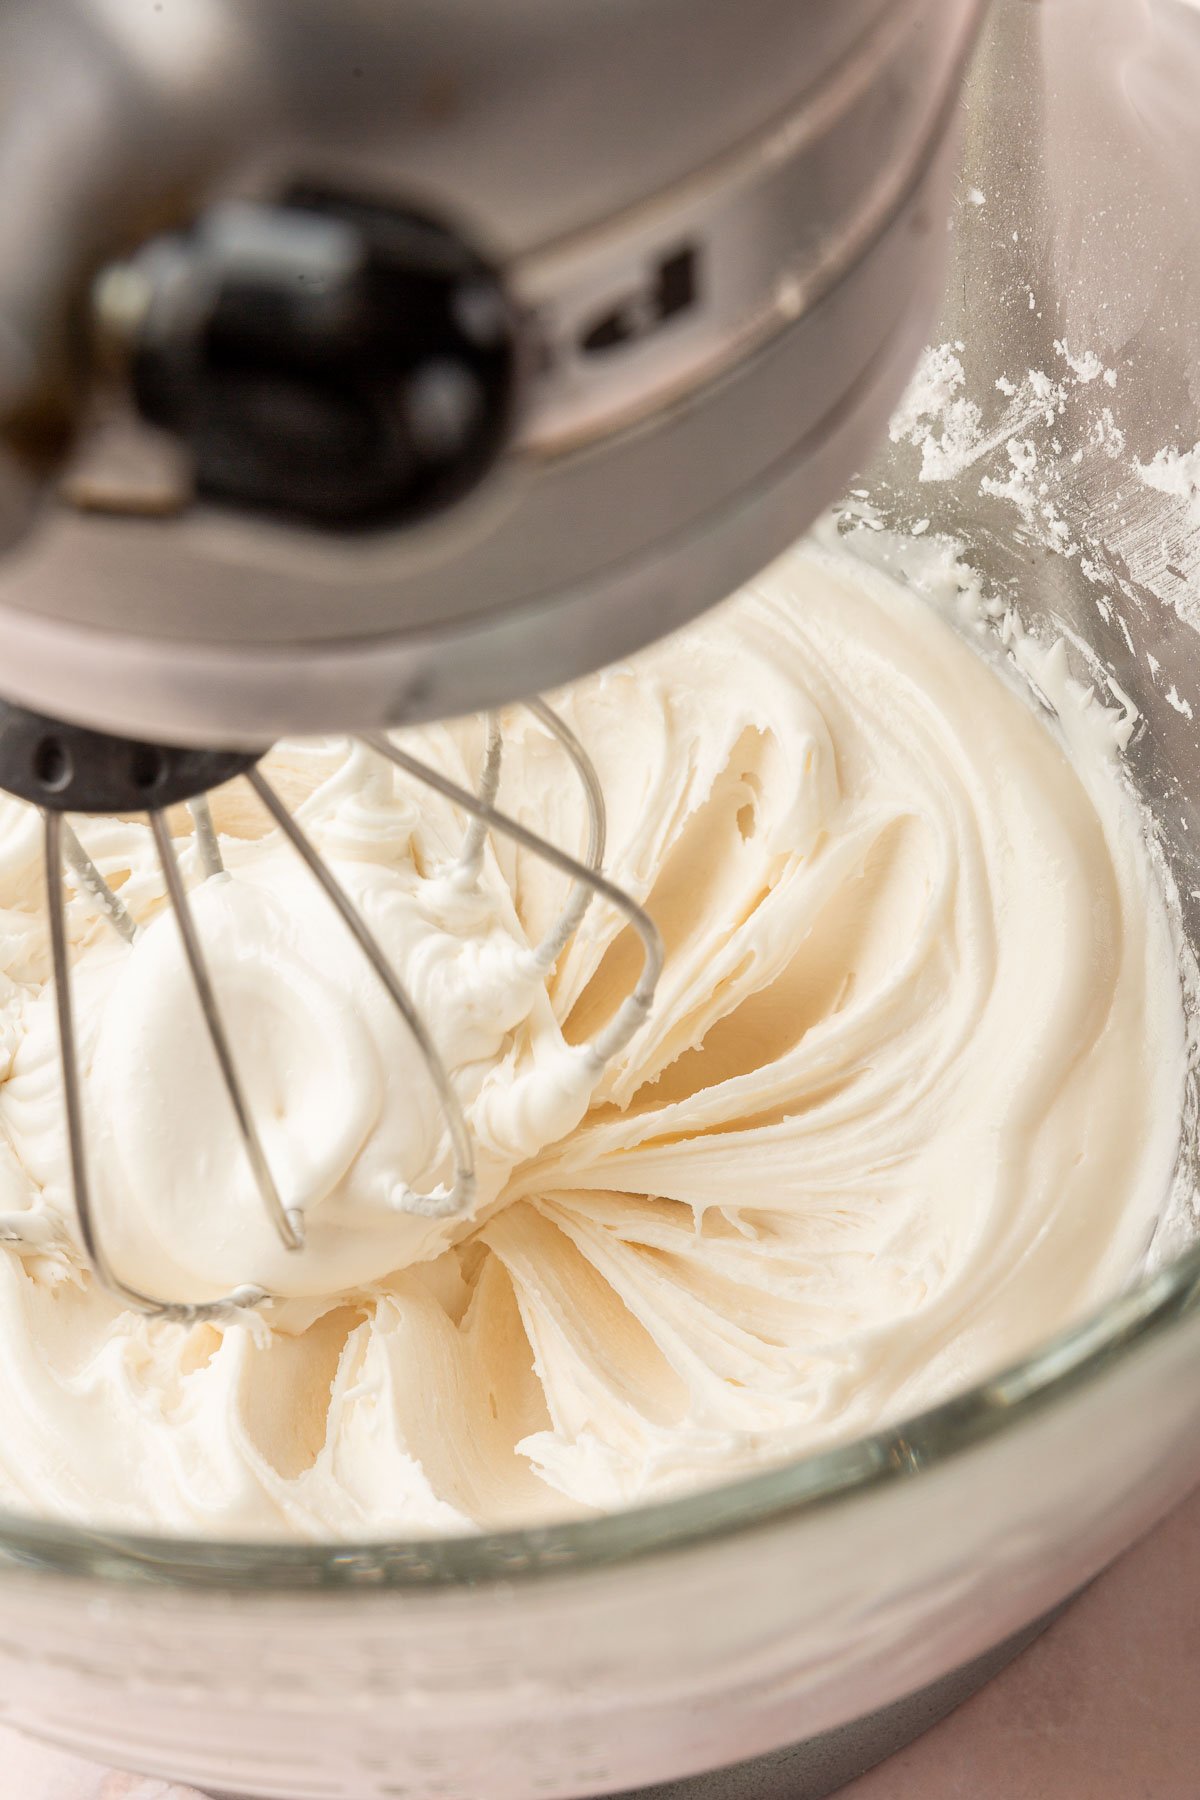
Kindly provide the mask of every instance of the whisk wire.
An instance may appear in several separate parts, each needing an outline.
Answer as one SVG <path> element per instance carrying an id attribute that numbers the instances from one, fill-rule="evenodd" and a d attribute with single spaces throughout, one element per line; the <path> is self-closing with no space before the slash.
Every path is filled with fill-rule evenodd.
<path id="1" fill-rule="evenodd" d="M 586 868 L 589 878 L 601 869 L 606 845 L 606 816 L 602 789 L 594 765 L 570 727 L 545 701 L 535 698 L 525 702 L 531 712 L 559 743 L 573 765 L 584 791 L 588 821 Z M 534 966 L 543 974 L 550 972 L 586 913 L 597 891 L 590 878 L 575 881 L 565 906 L 554 924 L 533 951 Z M 486 822 L 476 814 L 472 822 L 483 828 Z M 488 800 L 489 805 L 495 801 L 492 795 Z"/>
<path id="2" fill-rule="evenodd" d="M 258 768 L 251 768 L 245 778 L 266 810 L 311 872 L 348 927 L 408 1027 L 420 1051 L 443 1110 L 451 1142 L 454 1170 L 449 1188 L 423 1193 L 405 1190 L 400 1209 L 432 1217 L 449 1217 L 466 1210 L 474 1198 L 475 1184 L 473 1148 L 463 1111 L 443 1062 L 420 1015 L 352 901 Z"/>
<path id="3" fill-rule="evenodd" d="M 117 1300 L 138 1313 L 189 1323 L 230 1316 L 261 1303 L 267 1297 L 261 1287 L 246 1286 L 210 1303 L 165 1302 L 121 1281 L 110 1264 L 96 1228 L 89 1177 L 62 881 L 64 821 L 60 813 L 44 811 L 44 859 L 68 1154 L 75 1210 L 82 1247 L 99 1281 Z"/>
<path id="4" fill-rule="evenodd" d="M 61 830 L 61 853 L 76 876 L 82 892 L 128 944 L 133 945 L 141 930 L 119 896 L 108 884 L 69 823 L 63 818 Z"/>
<path id="5" fill-rule="evenodd" d="M 592 869 L 442 773 L 399 747 L 383 733 L 368 733 L 361 740 L 395 766 L 533 854 L 614 907 L 634 929 L 641 942 L 643 959 L 638 981 L 607 1026 L 583 1048 L 596 1067 L 602 1067 L 625 1048 L 647 1016 L 661 972 L 664 954 L 661 936 L 647 913 L 631 896 L 596 869 Z M 250 771 L 247 780 L 261 779 L 256 771 Z"/>
<path id="6" fill-rule="evenodd" d="M 501 771 L 503 745 L 499 714 L 491 711 L 487 716 L 487 734 L 485 756 L 479 784 L 479 797 L 489 806 L 496 800 Z M 477 882 L 482 865 L 487 835 L 486 820 L 473 816 L 469 820 L 462 844 L 456 873 L 464 886 L 472 886 Z"/>
<path id="7" fill-rule="evenodd" d="M 282 1243 L 290 1252 L 302 1249 L 304 1241 L 303 1217 L 297 1210 L 284 1207 L 253 1118 L 253 1112 L 240 1079 L 196 927 L 190 901 L 179 870 L 175 849 L 164 814 L 156 809 L 148 816 L 170 903 L 176 919 L 191 977 L 202 1009 L 205 1025 L 233 1110 L 242 1144 L 252 1169 L 263 1204 Z"/>
<path id="8" fill-rule="evenodd" d="M 195 843 L 203 878 L 209 878 L 226 872 L 207 795 L 199 795 L 188 803 L 188 810 L 192 818 L 195 830 Z"/>

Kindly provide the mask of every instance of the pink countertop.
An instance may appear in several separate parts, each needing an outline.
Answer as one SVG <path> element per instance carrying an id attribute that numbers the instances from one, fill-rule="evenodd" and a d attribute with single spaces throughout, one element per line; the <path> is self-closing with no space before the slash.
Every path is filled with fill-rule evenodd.
<path id="1" fill-rule="evenodd" d="M 1150 1536 L 1129 1552 L 994 1683 L 918 1742 L 846 1789 L 840 1800 L 1199 1800 L 1200 1777 L 1200 1491 Z M 0 1732 L 3 1800 L 201 1800 L 191 1789 L 96 1768 Z"/>

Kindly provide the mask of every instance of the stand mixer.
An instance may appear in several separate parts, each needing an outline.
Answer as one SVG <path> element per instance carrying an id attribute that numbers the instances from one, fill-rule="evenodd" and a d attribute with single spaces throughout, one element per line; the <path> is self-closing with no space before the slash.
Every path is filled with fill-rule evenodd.
<path id="1" fill-rule="evenodd" d="M 261 772 L 261 753 L 280 734 L 351 731 L 407 775 L 435 787 L 472 819 L 458 873 L 468 880 L 488 829 L 506 834 L 571 880 L 571 898 L 534 959 L 546 974 L 593 898 L 618 908 L 642 939 L 642 973 L 614 1019 L 582 1052 L 599 1068 L 624 1047 L 650 1008 L 663 951 L 652 920 L 603 874 L 603 797 L 586 753 L 543 701 L 530 701 L 578 774 L 590 821 L 590 856 L 582 863 L 495 808 L 502 739 L 494 711 L 478 794 L 450 781 L 389 739 L 387 729 L 523 699 L 633 651 L 717 601 L 777 552 L 837 493 L 881 430 L 924 335 L 937 292 L 957 91 L 980 9 L 975 0 L 756 0 L 749 12 L 717 0 L 422 5 L 314 0 L 9 0 L 0 29 L 0 785 L 42 810 L 67 1133 L 80 1238 L 96 1275 L 126 1306 L 192 1321 L 267 1300 L 253 1284 L 206 1303 L 169 1302 L 126 1285 L 107 1259 L 91 1210 L 61 878 L 64 872 L 130 945 L 141 929 L 73 833 L 69 814 L 147 813 L 207 1030 L 262 1203 L 287 1249 L 303 1248 L 304 1217 L 276 1188 L 210 978 L 164 809 L 189 805 L 202 878 L 223 872 L 207 790 L 243 778 L 343 917 L 416 1039 L 448 1137 L 452 1173 L 402 1208 L 454 1214 L 473 1196 L 471 1135 L 430 1033 L 354 906 Z"/>
<path id="2" fill-rule="evenodd" d="M 137 790 L 139 813 L 195 788 L 185 881 L 215 866 L 203 799 L 220 755 L 248 761 L 284 731 L 387 732 L 391 724 L 503 705 L 626 651 L 716 599 L 795 534 L 863 461 L 928 332 L 955 175 L 954 273 L 936 341 L 970 340 L 961 360 L 993 451 L 931 488 L 908 441 L 863 478 L 875 524 L 962 539 L 985 578 L 1047 636 L 1095 653 L 1143 715 L 1126 761 L 1178 892 L 1191 948 L 1200 930 L 1197 625 L 1177 596 L 1195 576 L 1190 497 L 1149 492 L 1131 466 L 1196 442 L 1195 257 L 1134 146 L 1099 21 L 1148 11 L 1134 0 L 995 0 L 969 92 L 967 161 L 958 165 L 951 115 L 975 9 L 965 4 L 585 0 L 221 7 L 194 0 L 6 0 L 0 17 L 0 692 L 26 714 L 26 749 L 90 729 L 74 771 L 192 766 L 180 789 Z M 261 1800 L 393 1800 L 398 1794 L 816 1800 L 956 1705 L 1200 1476 L 1200 1252 L 1189 1229 L 1129 1294 L 989 1383 L 887 1431 L 699 1496 L 552 1527 L 369 1543 L 231 1544 L 0 1518 L 0 1719 L 94 1760 Z M 263 494 L 235 505 L 205 411 L 158 332 L 183 271 L 246 264 L 246 205 L 328 213 L 330 196 L 401 210 L 428 253 L 449 234 L 474 292 L 500 293 L 507 356 L 487 364 L 504 422 L 461 488 L 424 486 L 420 517 L 307 520 Z M 1007 464 L 1000 379 L 1065 368 L 1055 340 L 1111 365 L 1038 440 L 1064 478 L 1052 497 L 1095 568 L 1040 543 L 1002 492 Z M 1195 128 L 1187 65 L 1173 39 L 1141 110 L 1172 149 Z M 316 241 L 287 222 L 250 260 L 258 283 Z M 673 312 L 668 254 L 694 242 L 692 305 Z M 59 841 L 77 893 L 108 907 L 64 820 Z M 1130 444 L 1118 461 L 1087 435 L 1110 399 Z M 1133 567 L 1113 520 L 1141 524 L 1153 552 Z M 602 833 L 580 768 L 580 804 L 596 822 L 581 864 L 603 867 Z M 172 380 L 138 401 L 140 345 Z M 496 733 L 487 731 L 475 800 L 490 805 Z M 302 448 L 306 411 L 292 397 L 277 430 Z M 1197 1156 L 1194 1093 L 1183 1148 Z M 1169 0 L 1179 31 L 1200 13 Z"/>

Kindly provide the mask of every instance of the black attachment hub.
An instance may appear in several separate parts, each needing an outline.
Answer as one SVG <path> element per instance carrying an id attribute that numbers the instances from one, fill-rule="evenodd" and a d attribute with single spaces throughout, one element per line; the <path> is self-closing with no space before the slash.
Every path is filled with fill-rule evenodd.
<path id="1" fill-rule="evenodd" d="M 212 207 L 187 234 L 156 239 L 129 266 L 142 299 L 132 338 L 132 378 L 136 401 L 146 419 L 181 438 L 191 455 L 197 491 L 217 500 L 297 517 L 312 525 L 341 528 L 405 524 L 434 513 L 462 496 L 491 468 L 508 435 L 513 412 L 517 359 L 514 323 L 498 275 L 454 233 L 434 221 L 377 203 L 295 187 L 277 205 L 228 203 Z"/>
<path id="2" fill-rule="evenodd" d="M 64 813 L 102 814 L 152 811 L 194 798 L 251 769 L 264 752 L 211 751 L 151 744 L 109 735 L 49 718 L 0 700 L 0 787 L 36 806 Z"/>

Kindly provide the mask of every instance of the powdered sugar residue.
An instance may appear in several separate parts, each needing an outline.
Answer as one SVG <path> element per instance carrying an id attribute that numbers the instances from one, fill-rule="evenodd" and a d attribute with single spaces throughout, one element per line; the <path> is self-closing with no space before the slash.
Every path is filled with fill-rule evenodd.
<path id="1" fill-rule="evenodd" d="M 1073 354 L 1065 340 L 1055 339 L 1054 348 L 1081 383 L 1089 383 L 1104 374 L 1107 379 L 1110 375 L 1113 379 L 1108 385 L 1115 385 L 1115 370 L 1105 370 L 1103 362 L 1095 352 L 1090 350 L 1078 355 Z"/>
<path id="2" fill-rule="evenodd" d="M 1148 487 L 1160 493 L 1183 501 L 1200 526 L 1200 441 L 1189 451 L 1181 452 L 1172 448 L 1161 448 L 1149 463 L 1136 463 L 1135 468 L 1142 482 Z"/>
<path id="3" fill-rule="evenodd" d="M 1123 582 L 1129 581 L 1172 605 L 1186 620 L 1200 624 L 1200 442 L 1190 449 L 1167 445 L 1145 462 L 1129 457 L 1126 427 L 1114 411 L 1118 373 L 1095 352 L 1061 338 L 1053 341 L 1062 369 L 1030 369 L 973 381 L 969 357 L 962 342 L 947 342 L 928 349 L 891 425 L 892 442 L 911 444 L 920 454 L 919 480 L 928 484 L 976 479 L 979 494 L 1012 507 L 1017 515 L 1012 527 L 1016 539 L 1075 558 L 1088 580 L 1108 590 L 1120 603 Z"/>

